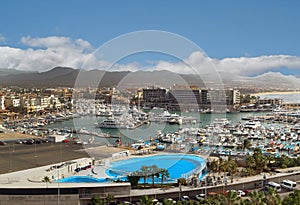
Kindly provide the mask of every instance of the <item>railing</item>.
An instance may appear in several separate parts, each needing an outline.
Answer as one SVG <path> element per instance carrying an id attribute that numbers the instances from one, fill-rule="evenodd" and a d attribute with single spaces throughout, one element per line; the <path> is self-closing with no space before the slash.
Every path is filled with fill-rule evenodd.
<path id="1" fill-rule="evenodd" d="M 20 178 L 18 177 L 1 177 L 0 180 L 0 184 L 8 184 L 16 182 L 19 182 L 20 180 Z"/>
<path id="2" fill-rule="evenodd" d="M 204 169 L 206 165 L 206 163 L 202 163 L 200 164 L 202 165 L 198 166 L 192 170 L 188 172 L 181 175 L 181 178 L 188 178 L 194 175 L 195 174 L 202 172 L 203 168 Z"/>
<path id="3" fill-rule="evenodd" d="M 128 171 L 121 170 L 109 168 L 108 169 L 116 174 L 121 175 L 119 176 L 114 177 L 116 178 L 130 175 L 132 172 Z"/>

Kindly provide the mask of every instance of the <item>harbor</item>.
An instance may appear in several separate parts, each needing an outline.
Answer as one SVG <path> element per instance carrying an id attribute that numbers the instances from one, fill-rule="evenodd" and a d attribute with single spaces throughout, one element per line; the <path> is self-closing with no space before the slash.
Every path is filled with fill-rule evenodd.
<path id="1" fill-rule="evenodd" d="M 255 148 L 259 148 L 267 155 L 279 156 L 283 154 L 293 157 L 299 156 L 300 136 L 299 111 L 277 110 L 270 112 L 238 113 L 214 114 L 204 114 L 196 112 L 180 113 L 164 111 L 147 112 L 138 110 L 137 108 L 126 109 L 122 108 L 124 113 L 118 112 L 118 115 L 100 116 L 95 114 L 99 111 L 92 112 L 89 110 L 84 113 L 69 114 L 63 113 L 36 118 L 3 122 L 2 126 L 6 129 L 5 132 L 16 132 L 29 135 L 42 140 L 55 136 L 61 141 L 66 140 L 85 145 L 102 145 L 124 147 L 138 149 L 150 147 L 154 147 L 158 150 L 166 150 L 172 152 L 189 152 L 203 154 L 207 154 L 229 156 L 246 156 L 251 154 Z M 246 148 L 243 144 L 246 139 L 252 145 Z M 125 126 L 124 122 L 131 123 L 131 126 Z M 108 123 L 103 125 L 104 122 Z"/>

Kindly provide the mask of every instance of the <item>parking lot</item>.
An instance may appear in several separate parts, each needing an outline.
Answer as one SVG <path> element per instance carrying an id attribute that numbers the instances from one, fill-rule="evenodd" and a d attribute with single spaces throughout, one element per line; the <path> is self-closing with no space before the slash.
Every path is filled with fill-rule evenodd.
<path id="1" fill-rule="evenodd" d="M 5 145 L 0 145 L 0 156 L 1 154 L 0 163 L 0 174 L 15 171 L 32 168 L 49 164 L 57 163 L 62 161 L 66 161 L 70 160 L 89 156 L 85 151 L 82 151 L 82 144 L 75 144 L 70 142 L 66 143 L 62 143 L 42 142 L 42 141 L 37 143 L 19 144 L 15 142 L 9 142 Z"/>

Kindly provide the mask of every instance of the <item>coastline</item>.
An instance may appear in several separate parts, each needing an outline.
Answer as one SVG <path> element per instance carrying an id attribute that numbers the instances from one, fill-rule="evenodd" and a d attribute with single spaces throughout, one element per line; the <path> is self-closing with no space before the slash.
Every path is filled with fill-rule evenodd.
<path id="1" fill-rule="evenodd" d="M 300 91 L 276 91 L 272 92 L 265 92 L 253 93 L 250 95 L 255 96 L 265 95 L 269 95 L 276 94 L 274 95 L 281 94 L 300 94 Z"/>

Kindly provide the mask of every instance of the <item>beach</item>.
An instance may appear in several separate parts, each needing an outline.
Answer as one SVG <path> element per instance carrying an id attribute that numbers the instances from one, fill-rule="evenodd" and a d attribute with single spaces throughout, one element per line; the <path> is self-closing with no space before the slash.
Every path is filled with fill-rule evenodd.
<path id="1" fill-rule="evenodd" d="M 300 91 L 276 91 L 272 92 L 262 92 L 250 94 L 253 96 L 269 95 L 274 95 L 289 94 L 300 94 Z"/>

